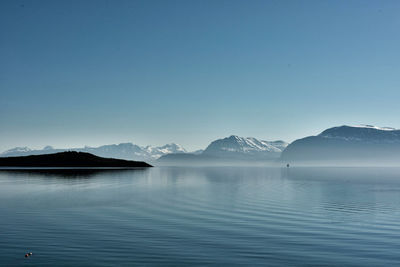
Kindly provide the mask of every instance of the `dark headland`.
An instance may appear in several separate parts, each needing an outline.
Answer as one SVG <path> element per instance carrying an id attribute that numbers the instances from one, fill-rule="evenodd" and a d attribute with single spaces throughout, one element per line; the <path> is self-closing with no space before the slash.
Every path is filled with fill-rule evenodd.
<path id="1" fill-rule="evenodd" d="M 151 165 L 141 161 L 134 161 L 100 157 L 92 154 L 83 152 L 67 151 L 68 152 L 63 152 L 51 154 L 35 155 L 15 157 L 0 157 L 0 167 L 66 167 L 70 168 L 77 167 L 99 167 L 103 168 L 110 167 L 114 168 L 116 167 L 120 168 L 133 167 L 152 167 Z"/>

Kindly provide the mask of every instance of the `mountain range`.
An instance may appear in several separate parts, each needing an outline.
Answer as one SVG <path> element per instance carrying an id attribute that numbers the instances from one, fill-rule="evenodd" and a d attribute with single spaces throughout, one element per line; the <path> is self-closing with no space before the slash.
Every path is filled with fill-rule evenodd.
<path id="1" fill-rule="evenodd" d="M 330 128 L 315 136 L 311 136 L 296 140 L 289 145 L 283 152 L 281 156 L 282 161 L 295 162 L 335 162 L 349 164 L 353 163 L 362 164 L 379 164 L 384 163 L 390 164 L 400 162 L 400 130 L 387 127 L 378 127 L 370 125 L 352 126 L 342 126 Z"/>
<path id="2" fill-rule="evenodd" d="M 27 147 L 17 147 L 6 151 L 0 154 L 0 157 L 24 156 L 31 155 L 38 155 L 56 153 L 66 151 L 74 151 L 90 153 L 101 157 L 140 161 L 153 162 L 157 160 L 161 156 L 172 153 L 186 153 L 187 151 L 180 145 L 173 143 L 158 147 L 148 146 L 140 146 L 130 143 L 121 143 L 119 144 L 105 145 L 97 147 L 90 147 L 86 146 L 82 148 L 57 149 L 50 146 L 47 146 L 42 149 L 37 150 L 33 150 Z"/>
<path id="3" fill-rule="evenodd" d="M 141 161 L 163 165 L 180 165 L 201 163 L 206 164 L 211 164 L 242 161 L 247 162 L 260 162 L 305 163 L 337 162 L 343 164 L 361 163 L 370 164 L 380 163 L 396 164 L 400 162 L 400 130 L 387 127 L 378 127 L 370 125 L 350 126 L 344 125 L 327 129 L 315 136 L 310 136 L 298 139 L 289 144 L 283 141 L 267 141 L 249 137 L 241 137 L 234 135 L 213 141 L 203 150 L 189 152 L 180 145 L 173 143 L 158 147 L 148 146 L 140 146 L 130 143 L 125 143 L 95 147 L 89 147 L 65 149 L 57 149 L 47 146 L 39 150 L 33 150 L 26 147 L 18 147 L 1 153 L 0 157 L 36 155 L 56 153 L 66 151 L 76 151 L 90 153 L 102 157 Z"/>
<path id="4" fill-rule="evenodd" d="M 165 155 L 159 158 L 158 162 L 161 164 L 176 164 L 178 165 L 183 163 L 187 164 L 198 163 L 210 164 L 211 163 L 221 162 L 254 161 L 274 160 L 279 158 L 282 152 L 288 144 L 283 141 L 267 141 L 261 140 L 251 137 L 240 137 L 232 134 L 231 136 L 213 141 L 204 151 L 195 154 L 183 153 L 178 154 L 174 153 Z"/>
<path id="5" fill-rule="evenodd" d="M 186 162 L 192 160 L 220 160 L 224 159 L 231 160 L 258 160 L 277 159 L 283 150 L 288 144 L 283 141 L 265 141 L 250 137 L 245 138 L 234 135 L 213 141 L 205 150 L 198 150 L 193 152 L 189 152 L 180 145 L 173 143 L 158 147 L 146 146 L 140 146 L 130 143 L 124 143 L 94 147 L 72 148 L 66 149 L 58 149 L 48 146 L 38 150 L 33 150 L 27 147 L 17 147 L 6 151 L 0 154 L 0 157 L 24 156 L 31 155 L 38 155 L 56 153 L 66 151 L 74 151 L 90 153 L 101 157 L 116 158 L 130 160 L 144 161 L 152 163 L 156 162 L 163 163 L 169 163 L 177 161 L 182 161 Z"/>

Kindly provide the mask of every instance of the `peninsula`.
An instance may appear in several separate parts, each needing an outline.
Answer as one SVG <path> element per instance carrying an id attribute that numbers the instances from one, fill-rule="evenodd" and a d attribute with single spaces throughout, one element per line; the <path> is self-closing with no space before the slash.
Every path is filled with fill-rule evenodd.
<path id="1" fill-rule="evenodd" d="M 116 167 L 120 168 L 131 167 L 153 167 L 145 162 L 141 161 L 122 160 L 120 159 L 99 157 L 89 153 L 72 151 L 63 152 L 50 154 L 35 155 L 15 157 L 0 157 L 0 167 L 66 167 L 70 168 L 79 167 L 104 167 L 102 168 L 110 167 L 114 168 Z"/>

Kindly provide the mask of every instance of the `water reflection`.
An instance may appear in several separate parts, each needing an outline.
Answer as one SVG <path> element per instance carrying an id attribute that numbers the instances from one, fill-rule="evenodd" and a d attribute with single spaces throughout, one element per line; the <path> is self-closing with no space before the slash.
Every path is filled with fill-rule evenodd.
<path id="1" fill-rule="evenodd" d="M 380 215 L 397 211 L 400 203 L 400 172 L 400 168 L 332 168 L 294 168 L 282 170 L 282 177 L 291 182 L 292 186 L 295 187 L 292 191 L 293 197 L 301 201 L 311 209 L 322 209 L 325 215 L 333 221 L 339 222 L 358 221 Z"/>
<path id="2" fill-rule="evenodd" d="M 24 168 L 16 169 L 12 169 L 0 168 L 0 174 L 9 175 L 19 176 L 28 177 L 26 176 L 32 177 L 36 176 L 37 177 L 72 179 L 77 179 L 92 178 L 96 176 L 103 175 L 115 175 L 129 173 L 142 173 L 148 171 L 148 168 L 82 168 L 78 169 L 72 168 L 42 168 L 38 169 L 30 168 L 22 169 Z"/>
<path id="3" fill-rule="evenodd" d="M 0 170 L 0 262 L 7 266 L 22 265 L 19 258 L 28 248 L 35 253 L 29 260 L 36 266 L 55 266 L 61 263 L 69 266 L 154 265 L 216 265 L 220 266 L 241 265 L 278 265 L 283 266 L 306 265 L 372 265 L 376 266 L 397 265 L 400 261 L 398 250 L 400 246 L 400 196 L 397 192 L 400 188 L 399 169 L 302 168 L 218 167 L 203 168 L 199 167 L 184 168 L 168 167 L 162 168 L 119 170 L 90 169 L 80 170 Z"/>

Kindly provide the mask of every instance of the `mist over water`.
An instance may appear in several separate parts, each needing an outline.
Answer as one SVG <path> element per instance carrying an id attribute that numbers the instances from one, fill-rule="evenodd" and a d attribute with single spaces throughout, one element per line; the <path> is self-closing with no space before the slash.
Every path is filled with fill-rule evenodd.
<path id="1" fill-rule="evenodd" d="M 201 168 L 158 167 L 143 170 L 23 171 L 0 171 L 0 265 L 17 266 L 25 264 L 36 266 L 73 265 L 81 266 L 182 265 L 322 265 L 344 265 L 373 266 L 396 265 L 400 263 L 400 168 L 377 168 L 297 167 L 291 168 L 253 167 L 215 167 Z M 31 251 L 33 255 L 28 259 L 24 259 L 24 254 Z"/>

